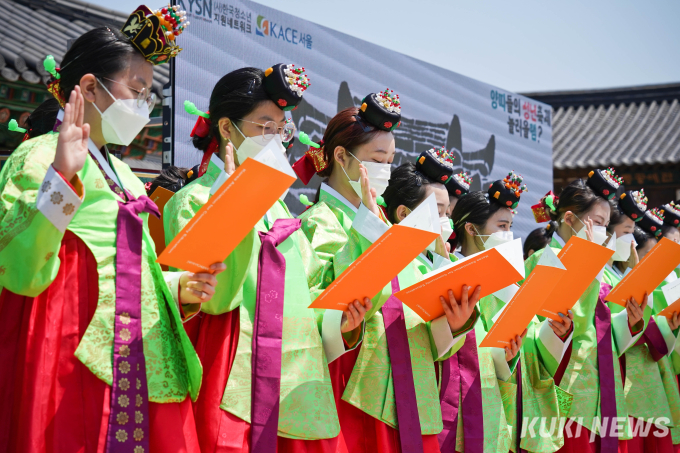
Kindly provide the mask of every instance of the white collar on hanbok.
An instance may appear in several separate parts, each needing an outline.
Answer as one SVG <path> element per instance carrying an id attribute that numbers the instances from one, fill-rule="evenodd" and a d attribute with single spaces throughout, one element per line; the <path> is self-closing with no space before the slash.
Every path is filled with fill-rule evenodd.
<path id="1" fill-rule="evenodd" d="M 343 196 L 338 192 L 327 184 L 322 182 L 320 190 L 325 192 L 332 196 L 352 210 L 356 214 L 359 210 L 353 205 Z"/>

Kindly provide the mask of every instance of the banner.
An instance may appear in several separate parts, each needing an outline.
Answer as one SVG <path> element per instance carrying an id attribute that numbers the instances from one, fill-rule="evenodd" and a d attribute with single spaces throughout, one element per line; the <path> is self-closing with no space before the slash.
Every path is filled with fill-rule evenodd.
<path id="1" fill-rule="evenodd" d="M 552 108 L 547 105 L 376 45 L 250 1 L 214 0 L 178 0 L 178 4 L 186 11 L 191 24 L 181 36 L 182 51 L 176 59 L 174 108 L 174 165 L 190 167 L 200 163 L 201 153 L 193 147 L 189 135 L 197 118 L 183 111 L 183 100 L 191 100 L 200 110 L 207 110 L 212 89 L 217 81 L 228 72 L 248 65 L 265 69 L 276 63 L 290 63 L 304 67 L 312 83 L 297 109 L 289 113 L 298 129 L 307 133 L 315 141 L 319 141 L 329 120 L 342 109 L 360 105 L 364 95 L 390 88 L 399 94 L 402 106 L 402 125 L 394 131 L 397 153 L 393 163 L 395 167 L 407 160 L 414 161 L 421 152 L 432 147 L 443 146 L 454 154 L 457 171 L 467 170 L 473 177 L 473 190 L 485 189 L 491 181 L 504 178 L 511 169 L 522 175 L 529 190 L 519 208 L 513 229 L 517 236 L 524 236 L 537 227 L 529 207 L 552 188 Z M 303 193 L 313 200 L 321 180 L 316 176 L 306 187 L 298 180 L 292 187 L 285 201 L 295 214 L 303 211 L 297 197 Z M 297 141 L 288 154 L 291 164 L 307 150 Z M 399 25 L 385 24 L 386 29 L 398 33 Z M 489 58 L 489 71 L 497 70 Z"/>

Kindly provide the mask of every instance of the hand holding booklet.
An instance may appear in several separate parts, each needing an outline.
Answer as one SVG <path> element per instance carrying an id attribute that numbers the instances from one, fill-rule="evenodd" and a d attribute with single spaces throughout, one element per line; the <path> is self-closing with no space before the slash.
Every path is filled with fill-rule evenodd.
<path id="1" fill-rule="evenodd" d="M 463 285 L 471 286 L 473 291 L 477 286 L 481 286 L 480 299 L 525 278 L 522 247 L 520 239 L 516 239 L 455 262 L 449 265 L 426 274 L 422 281 L 398 292 L 396 297 L 418 314 L 425 321 L 430 321 L 444 315 L 444 311 L 441 305 L 440 296 L 448 298 L 448 289 L 452 290 L 457 300 L 461 298 Z"/>
<path id="2" fill-rule="evenodd" d="M 546 247 L 536 266 L 501 312 L 479 346 L 504 348 L 510 346 L 510 341 L 521 334 L 541 307 L 547 298 L 566 272 L 566 269 L 550 247 Z"/>
<path id="3" fill-rule="evenodd" d="M 358 258 L 311 304 L 310 308 L 346 310 L 348 304 L 356 300 L 362 300 L 366 297 L 371 298 L 375 296 L 431 243 L 442 233 L 434 193 L 412 211 L 400 224 L 393 225 Z"/>
<path id="4" fill-rule="evenodd" d="M 296 180 L 295 175 L 286 158 L 272 140 L 254 159 L 248 158 L 222 185 L 173 240 L 158 258 L 158 263 L 193 272 L 209 270 L 211 264 L 224 261 L 255 225 Z M 218 240 L 216 232 L 220 232 Z"/>

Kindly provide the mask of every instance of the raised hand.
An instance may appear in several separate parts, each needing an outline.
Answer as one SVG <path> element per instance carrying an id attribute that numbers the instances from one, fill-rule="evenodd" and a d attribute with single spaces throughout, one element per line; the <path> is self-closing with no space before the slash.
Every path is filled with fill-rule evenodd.
<path id="1" fill-rule="evenodd" d="M 626 306 L 628 317 L 629 327 L 634 328 L 643 318 L 643 314 L 648 302 L 648 296 L 645 292 L 643 304 L 639 305 L 633 296 L 627 301 Z"/>
<path id="2" fill-rule="evenodd" d="M 593 224 L 593 221 L 589 218 L 587 218 L 584 223 L 584 227 L 586 228 L 586 234 L 588 241 L 594 242 Z"/>
<path id="3" fill-rule="evenodd" d="M 84 113 L 84 100 L 79 86 L 76 86 L 71 92 L 68 103 L 65 105 L 63 122 L 60 127 L 60 131 L 57 143 L 56 152 L 53 164 L 54 169 L 61 173 L 68 181 L 72 180 L 76 173 L 82 169 L 88 154 L 88 143 L 90 131 L 90 124 L 83 123 Z"/>
<path id="4" fill-rule="evenodd" d="M 640 260 L 636 249 L 635 244 L 632 240 L 631 243 L 631 253 L 627 262 L 626 263 L 627 267 L 632 268 L 639 263 Z"/>
<path id="5" fill-rule="evenodd" d="M 481 286 L 477 286 L 474 292 L 469 297 L 470 286 L 463 285 L 460 304 L 456 299 L 452 290 L 448 290 L 448 301 L 443 297 L 440 296 L 440 301 L 444 310 L 447 320 L 452 332 L 459 332 L 467 322 L 474 311 L 474 308 L 480 297 Z"/>
<path id="6" fill-rule="evenodd" d="M 668 318 L 667 318 L 670 329 L 674 331 L 676 329 L 680 326 L 680 316 L 678 312 L 673 312 L 672 316 Z"/>
<path id="7" fill-rule="evenodd" d="M 509 347 L 505 347 L 505 356 L 506 362 L 508 362 L 515 358 L 520 350 L 523 340 L 527 334 L 527 330 L 526 328 L 520 336 L 515 336 L 515 338 L 511 340 L 511 343 Z"/>
<path id="8" fill-rule="evenodd" d="M 370 299 L 366 297 L 364 300 L 363 304 L 358 300 L 356 300 L 352 303 L 348 304 L 348 309 L 343 312 L 341 323 L 341 332 L 344 333 L 350 332 L 361 326 L 367 312 L 371 310 L 372 306 Z"/>
<path id="9" fill-rule="evenodd" d="M 207 302 L 211 299 L 215 292 L 215 288 L 217 285 L 216 275 L 222 272 L 226 269 L 226 264 L 221 263 L 215 263 L 210 266 L 212 273 L 195 273 L 185 272 L 180 279 L 180 299 L 182 304 L 194 304 Z"/>
<path id="10" fill-rule="evenodd" d="M 549 325 L 557 336 L 561 338 L 568 333 L 571 327 L 574 316 L 572 311 L 568 309 L 568 314 L 566 315 L 558 313 L 562 321 L 548 320 Z"/>
<path id="11" fill-rule="evenodd" d="M 234 155 L 234 151 L 232 143 L 228 142 L 226 146 L 225 153 L 225 161 L 224 159 L 225 166 L 224 170 L 228 176 L 234 173 L 236 168 L 235 164 Z"/>
<path id="12" fill-rule="evenodd" d="M 443 238 L 441 235 L 436 238 L 435 243 L 435 253 L 439 254 L 439 255 L 447 258 L 449 257 L 450 245 L 448 242 L 444 242 Z"/>
<path id="13" fill-rule="evenodd" d="M 365 167 L 363 164 L 360 164 L 360 170 L 361 174 L 360 178 L 362 195 L 362 203 L 372 212 L 377 216 L 380 217 L 380 212 L 379 208 L 377 204 L 377 199 L 376 190 L 370 187 L 367 169 Z"/>

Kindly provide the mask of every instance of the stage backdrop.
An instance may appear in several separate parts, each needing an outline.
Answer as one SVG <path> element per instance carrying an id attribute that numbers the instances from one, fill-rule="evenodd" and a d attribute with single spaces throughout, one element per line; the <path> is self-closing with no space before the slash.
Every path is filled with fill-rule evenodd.
<path id="1" fill-rule="evenodd" d="M 552 109 L 547 105 L 444 69 L 250 1 L 216 0 L 178 0 L 178 4 L 187 11 L 191 24 L 178 40 L 184 49 L 176 60 L 174 108 L 175 116 L 174 165 L 190 167 L 199 163 L 201 155 L 191 144 L 189 136 L 196 119 L 183 111 L 183 100 L 192 100 L 200 110 L 207 110 L 212 88 L 222 75 L 240 67 L 253 66 L 265 69 L 276 63 L 290 63 L 304 67 L 311 80 L 311 85 L 297 109 L 289 113 L 299 130 L 306 132 L 314 141 L 319 141 L 330 118 L 346 107 L 359 105 L 366 94 L 390 88 L 399 94 L 402 106 L 402 125 L 394 131 L 397 153 L 393 163 L 395 167 L 407 160 L 414 161 L 421 151 L 442 145 L 453 152 L 457 171 L 466 170 L 473 176 L 475 190 L 479 190 L 513 170 L 524 176 L 529 192 L 523 195 L 513 229 L 516 236 L 524 236 L 537 226 L 529 208 L 552 187 Z M 307 187 L 297 181 L 285 200 L 293 213 L 300 213 L 303 208 L 297 198 L 302 192 L 313 198 L 321 180 L 316 176 Z M 288 153 L 291 164 L 304 153 L 305 148 L 298 142 Z M 489 55 L 489 72 L 501 70 Z M 399 25 L 383 24 L 386 29 L 399 30 Z M 466 45 L 452 42 L 446 45 Z"/>

